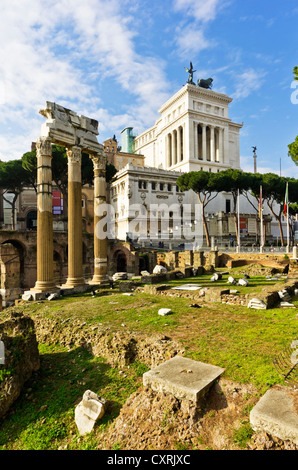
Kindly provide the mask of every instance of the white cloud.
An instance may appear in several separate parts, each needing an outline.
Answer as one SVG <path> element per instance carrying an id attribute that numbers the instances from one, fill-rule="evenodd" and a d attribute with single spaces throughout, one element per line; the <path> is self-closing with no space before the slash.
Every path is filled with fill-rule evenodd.
<path id="1" fill-rule="evenodd" d="M 237 75 L 237 82 L 235 86 L 235 92 L 231 95 L 235 99 L 240 99 L 248 97 L 251 93 L 258 90 L 262 85 L 264 81 L 265 73 L 266 72 L 260 71 L 255 70 L 251 68 L 241 74 Z"/>
<path id="2" fill-rule="evenodd" d="M 174 4 L 174 8 L 178 11 L 182 11 L 191 16 L 197 21 L 206 22 L 214 20 L 219 10 L 223 8 L 227 4 L 221 0 L 175 0 Z"/>
<path id="3" fill-rule="evenodd" d="M 212 42 L 207 39 L 204 34 L 203 30 L 199 29 L 183 29 L 179 28 L 176 33 L 178 49 L 178 51 L 181 57 L 185 57 L 187 54 L 191 57 L 196 54 L 205 49 L 211 47 Z"/>
<path id="4" fill-rule="evenodd" d="M 99 116 L 93 114 L 105 109 L 98 91 L 102 82 L 109 80 L 117 87 L 138 104 L 130 107 L 129 114 L 124 108 L 122 119 L 117 112 L 114 121 L 111 115 L 101 127 L 106 128 L 113 122 L 124 122 L 125 118 L 135 115 L 135 121 L 140 124 L 153 124 L 157 108 L 168 96 L 168 83 L 165 76 L 165 62 L 138 53 L 137 42 L 137 33 L 134 29 L 134 22 L 120 0 L 111 0 L 107 2 L 103 0 L 72 0 L 71 7 L 68 0 L 19 0 L 1 0 L 0 9 L 0 41 L 1 45 L 0 82 L 0 121 L 10 137 L 14 134 L 21 136 L 15 140 L 21 146 L 5 144 L 2 131 L 1 159 L 18 158 L 17 150 L 22 153 L 28 150 L 21 145 L 23 135 L 26 141 L 31 129 L 35 124 L 34 133 L 38 136 L 40 122 L 37 111 L 44 106 L 46 101 L 55 101 L 76 111 L 99 120 Z M 107 112 L 102 112 L 101 116 L 107 117 Z"/>
<path id="5" fill-rule="evenodd" d="M 176 43 L 178 47 L 178 52 L 181 57 L 187 55 L 194 55 L 210 47 L 214 47 L 215 43 L 214 41 L 207 38 L 205 34 L 205 29 L 207 24 L 215 19 L 217 15 L 228 3 L 221 0 L 174 0 L 174 11 L 181 13 L 184 21 L 181 21 L 180 27 L 176 29 Z M 191 18 L 191 23 L 187 24 L 185 22 L 185 16 Z"/>

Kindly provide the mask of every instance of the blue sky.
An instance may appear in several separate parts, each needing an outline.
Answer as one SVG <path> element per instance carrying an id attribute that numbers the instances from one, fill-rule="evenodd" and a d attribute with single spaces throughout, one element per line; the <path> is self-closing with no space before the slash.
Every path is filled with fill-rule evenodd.
<path id="1" fill-rule="evenodd" d="M 298 178 L 298 168 L 288 156 L 288 146 L 298 134 L 298 87 L 293 89 L 293 67 L 298 64 L 298 0 L 46 0 L 0 0 L 0 160 L 18 159 L 30 148 L 31 142 L 38 138 L 44 119 L 38 111 L 45 106 L 46 101 L 52 101 L 99 121 L 100 142 L 114 135 L 120 140 L 120 131 L 127 126 L 132 126 L 136 134 L 155 124 L 160 106 L 186 83 L 188 77 L 185 69 L 191 61 L 197 71 L 193 79 L 213 77 L 213 90 L 231 95 L 230 117 L 234 122 L 244 123 L 240 138 L 241 167 L 246 171 L 253 171 L 252 146 L 257 146 L 257 165 L 260 172 L 271 171 Z"/>

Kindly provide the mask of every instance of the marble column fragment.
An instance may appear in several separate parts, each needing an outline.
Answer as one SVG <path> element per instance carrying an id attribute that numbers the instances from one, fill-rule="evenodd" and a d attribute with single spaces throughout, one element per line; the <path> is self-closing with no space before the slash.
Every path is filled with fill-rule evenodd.
<path id="1" fill-rule="evenodd" d="M 83 273 L 82 232 L 82 201 L 81 178 L 81 147 L 74 146 L 67 149 L 68 167 L 68 277 L 66 283 L 66 287 L 75 287 L 85 284 Z"/>
<path id="2" fill-rule="evenodd" d="M 37 279 L 33 290 L 42 292 L 52 290 L 56 288 L 53 275 L 53 224 L 52 201 L 52 152 L 51 139 L 48 137 L 41 137 L 36 141 L 37 157 Z"/>
<path id="3" fill-rule="evenodd" d="M 107 228 L 104 224 L 104 222 L 107 218 L 106 191 L 106 156 L 102 154 L 90 155 L 93 162 L 94 174 L 94 274 L 91 283 L 96 284 L 103 282 L 107 280 L 107 251 L 108 247 L 107 232 Z"/>

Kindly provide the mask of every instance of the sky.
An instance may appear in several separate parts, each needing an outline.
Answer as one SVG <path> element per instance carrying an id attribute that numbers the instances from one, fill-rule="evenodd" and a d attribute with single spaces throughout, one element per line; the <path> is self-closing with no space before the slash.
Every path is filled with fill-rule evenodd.
<path id="1" fill-rule="evenodd" d="M 21 158 L 39 136 L 45 118 L 38 111 L 45 108 L 47 101 L 52 101 L 99 122 L 99 143 L 115 135 L 121 144 L 121 131 L 126 127 L 133 127 L 135 136 L 153 125 L 159 116 L 158 109 L 187 82 L 188 75 L 185 69 L 192 62 L 195 70 L 194 79 L 213 77 L 213 91 L 224 93 L 233 98 L 229 111 L 229 117 L 233 122 L 244 123 L 240 135 L 240 164 L 244 171 L 253 171 L 253 146 L 257 146 L 257 171 L 261 173 L 272 172 L 298 179 L 298 168 L 288 155 L 288 144 L 294 141 L 298 133 L 298 82 L 294 82 L 293 69 L 298 63 L 298 0 L 49 0 L 0 0 L 0 159 L 4 161 Z"/>

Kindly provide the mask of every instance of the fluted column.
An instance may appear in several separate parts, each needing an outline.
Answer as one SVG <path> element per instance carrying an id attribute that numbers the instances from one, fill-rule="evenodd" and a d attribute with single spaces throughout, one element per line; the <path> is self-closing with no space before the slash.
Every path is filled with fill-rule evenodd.
<path id="1" fill-rule="evenodd" d="M 83 274 L 82 237 L 82 205 L 81 182 L 81 148 L 76 146 L 67 149 L 68 167 L 68 277 L 66 283 L 66 287 L 73 287 L 85 284 Z"/>
<path id="2" fill-rule="evenodd" d="M 107 242 L 107 230 L 103 231 L 102 222 L 106 207 L 101 206 L 106 203 L 106 156 L 98 154 L 90 156 L 93 162 L 94 174 L 94 273 L 91 284 L 97 284 L 107 280 L 107 251 L 108 247 Z"/>
<path id="3" fill-rule="evenodd" d="M 49 291 L 55 288 L 53 273 L 53 224 L 52 201 L 52 154 L 51 139 L 47 137 L 40 137 L 37 141 L 36 145 L 37 151 L 37 280 L 33 289 L 35 291 Z"/>

